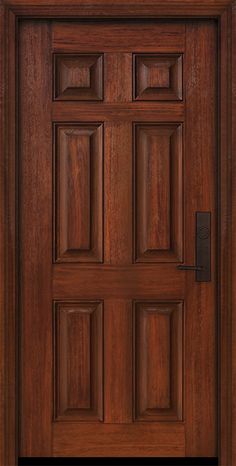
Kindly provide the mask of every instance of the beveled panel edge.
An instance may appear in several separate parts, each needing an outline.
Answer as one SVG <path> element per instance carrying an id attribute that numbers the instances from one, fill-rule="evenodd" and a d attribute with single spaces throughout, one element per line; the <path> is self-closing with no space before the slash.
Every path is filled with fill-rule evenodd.
<path id="1" fill-rule="evenodd" d="M 83 121 L 52 121 L 53 135 L 53 220 L 52 257 L 53 263 L 70 263 L 87 264 L 85 263 L 94 264 L 103 263 L 104 259 L 104 122 L 95 120 Z M 86 260 L 79 260 L 79 258 L 74 255 L 70 255 L 64 254 L 63 256 L 59 254 L 59 248 L 57 228 L 58 216 L 57 218 L 58 206 L 58 196 L 57 179 L 56 174 L 58 169 L 57 164 L 57 159 L 58 155 L 57 150 L 57 134 L 58 128 L 88 127 L 90 126 L 97 129 L 101 128 L 102 138 L 102 143 L 99 149 L 101 157 L 101 168 L 102 182 L 100 187 L 101 191 L 101 226 L 102 230 L 100 233 L 101 238 L 100 241 L 101 244 L 96 246 L 97 253 L 92 252 L 91 254 L 87 254 Z"/>
<path id="2" fill-rule="evenodd" d="M 52 57 L 53 63 L 53 101 L 57 101 L 68 102 L 72 101 L 83 102 L 102 102 L 104 99 L 104 52 L 72 52 L 66 51 L 68 52 L 62 53 L 53 52 L 53 59 Z M 59 94 L 57 90 L 58 86 L 58 74 L 57 63 L 59 58 L 65 57 L 65 58 L 69 57 L 73 58 L 78 56 L 85 56 L 83 57 L 96 56 L 102 59 L 100 64 L 99 62 L 99 72 L 100 76 L 99 77 L 100 81 L 98 83 L 94 83 L 97 88 L 98 93 L 97 96 L 90 96 L 90 98 L 79 98 L 72 94 L 67 97 L 62 94 Z"/>
<path id="3" fill-rule="evenodd" d="M 52 350 L 53 358 L 53 414 L 52 421 L 53 423 L 70 422 L 76 423 L 91 422 L 99 422 L 103 421 L 104 415 L 104 404 L 103 400 L 104 384 L 104 344 L 103 340 L 104 336 L 104 299 L 66 299 L 53 299 L 52 304 L 53 336 L 53 346 Z M 57 319 L 58 309 L 63 308 L 74 306 L 79 308 L 82 305 L 95 305 L 94 313 L 99 310 L 101 314 L 99 318 L 100 320 L 99 325 L 100 335 L 100 342 L 98 337 L 97 343 L 100 348 L 99 353 L 94 355 L 98 360 L 100 372 L 100 383 L 97 382 L 97 410 L 90 410 L 90 415 L 82 417 L 80 415 L 76 416 L 72 416 L 64 414 L 57 414 L 58 410 L 58 388 L 59 390 L 57 359 Z M 99 378 L 99 373 L 97 373 L 97 377 Z"/>
<path id="4" fill-rule="evenodd" d="M 143 121 L 133 122 L 133 264 L 143 264 L 148 263 L 152 264 L 157 263 L 177 263 L 183 261 L 184 249 L 184 172 L 184 156 L 185 152 L 184 143 L 184 121 L 171 121 L 171 119 L 167 121 Z M 171 248 L 168 250 L 157 250 L 159 254 L 159 258 L 155 259 L 147 256 L 144 261 L 141 256 L 140 260 L 137 255 L 137 236 L 136 232 L 137 220 L 137 196 L 136 187 L 137 155 L 137 151 L 136 136 L 137 132 L 136 128 L 140 126 L 161 126 L 166 127 L 171 126 L 176 127 L 176 131 L 173 134 L 177 132 L 178 140 L 181 146 L 181 160 L 180 158 L 181 166 L 181 173 L 180 191 L 179 193 L 181 197 L 181 220 L 179 224 L 177 247 L 173 247 L 173 220 L 170 225 L 171 230 L 170 234 L 171 238 Z M 181 135 L 178 135 L 179 131 Z"/>
<path id="5" fill-rule="evenodd" d="M 158 53 L 152 52 L 139 52 L 133 53 L 132 61 L 133 83 L 132 101 L 135 102 L 139 102 L 139 101 L 153 104 L 158 101 L 165 105 L 169 103 L 174 103 L 179 104 L 184 102 L 184 51 L 178 52 L 180 53 L 174 52 L 175 53 L 167 52 L 156 52 Z M 178 75 L 178 84 L 181 87 L 172 92 L 172 97 L 166 98 L 167 97 L 162 97 L 160 92 L 160 97 L 155 99 L 149 98 L 139 98 L 137 94 L 136 96 L 137 80 L 136 72 L 137 68 L 137 60 L 136 60 L 138 56 L 151 57 L 155 56 L 159 57 L 172 58 L 176 58 L 178 63 L 180 61 L 181 74 L 180 78 Z"/>
<path id="6" fill-rule="evenodd" d="M 185 364 L 185 322 L 186 316 L 185 303 L 184 299 L 141 299 L 132 299 L 133 317 L 133 423 L 144 423 L 148 422 L 152 423 L 157 421 L 162 423 L 167 422 L 175 423 L 178 425 L 184 425 L 185 419 L 185 384 L 184 380 Z M 178 386 L 177 392 L 176 404 L 175 409 L 171 410 L 170 415 L 166 414 L 158 416 L 155 416 L 150 419 L 147 418 L 147 415 L 141 416 L 136 415 L 137 411 L 136 400 L 137 399 L 136 392 L 136 331 L 137 309 L 138 305 L 150 305 L 148 304 L 157 306 L 162 305 L 175 305 L 176 307 L 174 313 L 180 309 L 181 313 L 181 356 L 177 363 L 181 365 L 181 377 L 179 380 L 180 387 Z M 180 391 L 180 395 L 178 399 L 179 389 Z"/>

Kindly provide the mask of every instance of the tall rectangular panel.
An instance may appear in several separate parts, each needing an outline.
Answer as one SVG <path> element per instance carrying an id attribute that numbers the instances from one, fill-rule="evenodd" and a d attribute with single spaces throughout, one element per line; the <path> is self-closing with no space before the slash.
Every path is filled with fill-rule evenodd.
<path id="1" fill-rule="evenodd" d="M 54 257 L 57 262 L 102 262 L 103 258 L 103 126 L 99 124 L 76 124 L 72 125 L 55 125 L 55 162 L 54 166 L 55 188 L 54 225 Z"/>
<path id="2" fill-rule="evenodd" d="M 135 399 L 135 419 L 138 421 L 170 421 L 181 420 L 183 415 L 182 402 L 183 395 L 182 391 L 183 369 L 183 315 L 182 302 L 136 302 L 134 310 L 134 332 L 135 336 L 134 343 L 135 371 L 134 397 Z"/>
<path id="3" fill-rule="evenodd" d="M 94 421 L 103 419 L 103 314 L 102 303 L 98 301 L 85 301 L 83 302 L 56 302 L 54 312 L 55 346 L 54 348 L 55 352 L 55 420 L 90 420 Z"/>
<path id="4" fill-rule="evenodd" d="M 177 262 L 182 260 L 183 225 L 182 163 L 182 124 L 136 124 L 135 129 L 135 262 Z"/>

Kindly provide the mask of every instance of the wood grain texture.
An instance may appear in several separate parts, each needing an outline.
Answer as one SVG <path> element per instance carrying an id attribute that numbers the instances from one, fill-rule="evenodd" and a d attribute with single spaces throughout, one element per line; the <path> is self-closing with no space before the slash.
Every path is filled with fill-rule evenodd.
<path id="1" fill-rule="evenodd" d="M 20 448 L 19 452 L 21 456 L 50 456 L 52 445 L 51 432 L 52 368 L 52 357 L 51 353 L 52 341 L 51 269 L 52 209 L 52 143 L 50 105 L 51 101 L 51 79 L 50 30 L 49 22 L 41 23 L 33 22 L 22 22 L 20 32 L 20 139 L 19 143 L 20 153 L 20 174 L 21 179 L 20 188 L 20 236 L 21 240 L 20 261 L 20 308 L 21 316 L 20 349 L 21 354 L 20 377 L 21 382 L 20 393 Z"/>
<path id="2" fill-rule="evenodd" d="M 77 424 L 61 423 L 57 423 L 53 425 L 54 445 L 53 456 L 106 457 L 120 457 L 122 448 L 122 456 L 129 457 L 180 457 L 185 455 L 185 437 L 183 424 L 173 422 L 171 432 L 168 423 L 163 422 L 158 424 L 150 423 L 147 427 L 147 423 L 118 424 L 100 424 L 99 429 L 95 423 L 89 426 Z"/>
<path id="3" fill-rule="evenodd" d="M 55 389 L 55 420 L 88 421 L 97 421 L 103 419 L 103 311 L 101 302 L 93 302 L 86 301 L 82 302 L 55 302 L 54 324 L 55 338 L 55 373 L 54 377 Z"/>
<path id="4" fill-rule="evenodd" d="M 140 0 L 126 2 L 125 0 L 115 1 L 105 3 L 100 0 L 94 0 L 92 4 L 89 0 L 83 0 L 78 4 L 71 4 L 70 0 L 51 0 L 50 4 L 45 0 L 1 0 L 1 4 L 7 5 L 11 7 L 15 14 L 23 16 L 27 15 L 29 16 L 33 14 L 54 17 L 75 17 L 75 16 L 88 18 L 99 17 L 106 17 L 111 18 L 116 17 L 131 18 L 153 18 L 155 17 L 159 19 L 162 17 L 167 18 L 171 16 L 177 17 L 210 17 L 214 18 L 222 14 L 226 8 L 232 4 L 232 0 L 199 0 L 195 2 L 187 0 L 169 0 L 167 5 L 160 0 L 156 1 L 152 0 L 144 3 Z"/>
<path id="5" fill-rule="evenodd" d="M 232 346 L 234 305 L 231 301 L 234 288 L 233 283 L 230 278 L 235 259 L 233 253 L 234 243 L 232 234 L 233 230 L 234 203 L 233 196 L 233 177 L 234 163 L 233 150 L 231 138 L 235 131 L 231 134 L 230 126 L 231 116 L 231 106 L 235 100 L 230 98 L 235 85 L 232 81 L 231 64 L 231 46 L 234 47 L 230 37 L 231 29 L 231 10 L 226 10 L 222 16 L 219 25 L 221 30 L 219 43 L 219 47 L 221 59 L 219 65 L 219 71 L 221 78 L 219 85 L 221 98 L 220 101 L 219 123 L 221 130 L 218 142 L 221 156 L 219 166 L 218 183 L 222 188 L 219 194 L 219 201 L 220 215 L 218 227 L 219 235 L 218 242 L 221 253 L 219 258 L 218 275 L 219 285 L 218 292 L 219 336 L 218 340 L 219 344 L 218 352 L 219 358 L 219 384 L 218 388 L 220 393 L 219 402 L 220 421 L 219 428 L 219 451 L 220 465 L 232 466 L 236 464 L 236 459 L 233 461 L 233 447 L 235 436 L 232 420 L 233 412 L 232 373 L 232 362 L 235 358 Z M 231 158 L 227 156 L 232 152 L 232 167 L 231 164 Z"/>
<path id="6" fill-rule="evenodd" d="M 4 196 L 5 190 L 5 179 L 4 175 L 5 171 L 5 140 L 4 138 L 6 126 L 6 102 L 5 73 L 4 69 L 5 57 L 5 23 L 6 18 L 5 9 L 1 4 L 0 9 L 0 148 L 2 155 L 0 163 L 0 245 L 0 319 L 0 428 L 0 464 L 4 464 L 8 452 L 6 450 L 7 427 L 5 422 L 6 416 L 6 412 L 8 405 L 7 399 L 8 395 L 6 388 L 7 379 L 6 376 L 6 363 L 7 341 L 5 317 L 6 297 L 5 293 L 6 285 L 6 268 L 5 254 L 6 242 L 5 229 L 6 205 Z"/>
<path id="7" fill-rule="evenodd" d="M 139 421 L 170 421 L 183 419 L 183 398 L 182 383 L 184 379 L 183 368 L 183 345 L 184 337 L 183 332 L 184 324 L 182 302 L 156 302 L 136 302 L 134 309 L 134 330 L 135 334 L 134 347 L 135 369 L 135 386 L 134 390 L 135 404 L 135 419 Z"/>
<path id="8" fill-rule="evenodd" d="M 54 98 L 58 100 L 97 100 L 99 101 L 103 99 L 103 56 L 100 54 L 80 54 L 72 55 L 54 54 Z"/>
<path id="9" fill-rule="evenodd" d="M 1 155 L 0 170 L 1 198 L 0 215 L 0 261 L 1 265 L 0 302 L 0 339 L 1 343 L 0 374 L 0 464 L 16 464 L 18 446 L 17 383 L 16 377 L 17 371 L 18 334 L 17 329 L 18 322 L 17 309 L 17 258 L 15 253 L 17 249 L 17 205 L 15 193 L 16 189 L 16 182 L 17 162 L 15 157 L 16 149 L 16 80 L 15 71 L 16 67 L 15 46 L 16 42 L 15 17 L 13 13 L 1 6 L 0 19 L 0 33 L 1 37 L 0 60 L 0 147 Z"/>
<path id="10" fill-rule="evenodd" d="M 90 24 L 76 22 L 72 28 L 70 23 L 66 22 L 61 23 L 55 22 L 52 25 L 52 44 L 54 52 L 77 52 L 78 48 L 82 52 L 94 51 L 94 44 L 96 44 L 97 51 L 112 52 L 142 52 L 143 50 L 153 52 L 180 52 L 184 50 L 184 33 L 185 31 L 184 24 L 178 23 L 172 23 L 170 32 L 170 24 L 166 23 L 144 22 L 125 22 L 127 23 L 113 22 L 112 23 L 106 22 L 94 22 L 92 28 Z M 140 41 L 139 31 L 141 26 L 142 30 L 142 41 Z"/>
<path id="11" fill-rule="evenodd" d="M 232 403 L 232 450 L 232 464 L 236 465 L 236 402 L 235 398 L 236 388 L 236 360 L 235 356 L 236 352 L 236 317 L 234 311 L 232 314 L 232 383 L 232 391 L 228 410 L 230 413 L 230 404 Z M 232 13 L 232 57 L 231 84 L 232 100 L 231 105 L 232 119 L 231 146 L 234 152 L 236 145 L 236 137 L 235 133 L 236 123 L 236 6 L 234 2 Z M 232 258 L 234 259 L 236 255 L 235 243 L 234 239 L 236 236 L 236 191 L 235 182 L 233 182 L 232 187 L 232 241 Z M 236 299 L 236 293 L 234 285 L 232 288 L 232 310 L 235 309 Z M 234 156 L 232 167 L 232 181 L 236 179 L 236 161 Z M 235 283 L 236 275 L 236 269 L 235 262 L 233 259 L 232 264 L 232 283 Z M 228 352 L 230 355 L 230 349 L 228 346 Z"/>
<path id="12" fill-rule="evenodd" d="M 217 427 L 216 411 L 217 401 L 216 358 L 216 333 L 217 329 L 216 312 L 216 276 L 215 272 L 216 230 L 216 119 L 216 30 L 213 21 L 202 24 L 193 23 L 186 26 L 186 87 L 186 96 L 185 149 L 187 156 L 185 162 L 185 192 L 192 201 L 185 200 L 185 234 L 188 239 L 185 243 L 185 263 L 190 264 L 195 264 L 195 254 L 193 243 L 195 236 L 195 211 L 211 211 L 211 241 L 212 255 L 211 259 L 212 279 L 210 283 L 196 283 L 193 273 L 185 272 L 186 280 L 186 352 L 188 356 L 185 362 L 186 378 L 185 382 L 186 390 L 186 455 L 213 456 L 217 454 L 217 443 L 216 439 Z M 206 419 L 202 423 L 203 415 Z"/>
<path id="13" fill-rule="evenodd" d="M 182 260 L 183 238 L 183 191 L 182 129 L 181 125 L 141 125 L 135 125 L 135 151 L 134 155 L 135 185 L 135 262 L 174 262 Z"/>
<path id="14" fill-rule="evenodd" d="M 134 100 L 182 100 L 182 55 L 174 55 L 170 54 L 166 55 L 162 54 L 157 55 L 153 54 L 135 54 L 133 61 L 134 91 L 133 96 Z"/>
<path id="15" fill-rule="evenodd" d="M 159 313 L 151 316 L 152 326 L 148 323 L 150 319 L 138 319 L 135 346 L 133 346 L 132 300 L 184 300 L 196 295 L 197 284 L 191 282 L 191 288 L 185 289 L 185 274 L 176 270 L 175 264 L 168 264 L 168 256 L 163 255 L 161 264 L 132 264 L 134 251 L 133 244 L 132 206 L 133 200 L 132 125 L 127 116 L 126 101 L 111 102 L 111 111 L 122 104 L 122 119 L 113 121 L 108 119 L 104 122 L 105 159 L 104 172 L 104 215 L 105 219 L 104 238 L 104 264 L 53 264 L 53 298 L 61 301 L 104 300 L 104 422 L 112 428 L 113 424 L 133 424 L 134 409 L 133 400 L 133 350 L 137 353 L 139 380 L 143 381 L 140 387 L 136 382 L 136 417 L 140 426 L 140 441 L 142 434 L 141 420 L 152 421 L 158 433 L 157 420 L 171 419 L 167 438 L 172 432 L 175 419 L 182 420 L 182 334 L 183 322 L 177 309 L 170 318 Z M 144 159 L 156 154 L 159 156 L 140 165 L 136 188 L 141 189 L 144 174 L 149 197 L 147 205 L 151 213 L 144 223 L 148 226 L 147 248 L 173 251 L 171 260 L 182 261 L 182 188 L 181 125 L 172 123 L 158 125 L 155 121 L 150 124 L 141 121 L 139 128 L 145 127 L 148 134 Z M 56 399 L 56 425 L 73 416 L 73 421 L 101 420 L 101 408 L 92 409 L 90 398 L 97 390 L 91 389 L 93 369 L 88 376 L 90 344 L 90 326 L 88 317 L 74 311 L 70 316 L 61 313 L 56 325 L 57 380 Z M 85 104 L 77 106 L 77 129 L 70 131 L 72 124 L 68 121 L 66 132 L 66 141 L 59 141 L 59 153 L 63 163 L 59 165 L 60 191 L 56 205 L 64 214 L 60 222 L 62 229 L 59 234 L 67 240 L 69 252 L 74 248 L 85 250 L 92 249 L 88 240 L 91 220 L 88 214 L 91 210 L 89 172 L 93 172 L 88 155 L 94 155 L 93 144 L 89 145 L 86 131 L 99 120 L 84 122 L 82 135 L 80 106 L 86 110 Z M 124 52 L 113 44 L 117 43 L 117 33 L 123 32 L 127 43 L 140 44 L 137 32 L 144 29 L 144 54 L 149 51 L 150 39 L 143 24 L 109 23 L 96 23 L 84 23 L 80 28 L 76 22 L 70 32 L 77 42 L 79 33 L 82 52 L 90 53 L 84 49 L 86 40 L 97 47 L 102 44 L 103 48 L 93 53 L 107 53 L 103 41 L 110 36 L 113 54 Z M 194 151 L 190 149 L 185 166 L 188 170 L 184 184 L 190 183 L 184 197 L 189 218 L 202 206 L 198 187 L 195 183 L 195 175 L 198 179 L 204 173 L 211 173 L 214 169 L 210 152 L 214 131 L 209 122 L 209 114 L 206 113 L 206 128 L 211 131 L 211 141 L 207 144 L 204 139 L 199 146 L 200 161 L 191 172 L 189 166 L 193 163 Z M 188 386 L 189 374 L 186 379 L 186 420 L 191 419 L 194 425 L 185 432 L 188 442 L 194 430 L 194 443 L 188 447 L 189 455 L 196 454 L 194 448 L 200 445 L 202 454 L 214 452 L 210 448 L 216 437 L 216 429 L 212 428 L 210 442 L 204 444 L 199 425 L 199 419 L 192 415 L 192 405 L 197 413 L 201 402 L 196 393 L 196 383 Z M 197 75 L 189 57 L 190 75 L 188 84 L 205 86 L 206 62 L 195 52 L 194 58 Z M 115 100 L 119 94 L 121 99 L 127 98 L 122 89 L 127 78 L 125 72 L 118 84 L 115 69 L 107 68 L 106 78 L 115 90 Z M 214 360 L 210 367 L 199 356 L 195 364 L 199 378 L 205 372 L 211 373 L 212 379 L 206 383 L 206 389 L 214 395 Z M 201 313 L 212 303 L 212 287 L 196 300 Z M 197 327 L 200 337 L 203 331 L 192 321 L 187 305 L 186 335 Z M 206 206 L 214 193 L 205 174 L 203 189 L 205 193 Z M 206 412 L 212 409 L 213 400 L 206 397 L 201 414 L 201 423 L 205 422 Z M 190 227 L 185 226 L 185 248 L 189 251 L 193 241 L 189 241 L 192 225 L 190 221 Z M 120 440 L 119 456 L 134 453 L 134 444 L 129 444 L 128 451 Z M 139 346 L 147 348 L 150 362 L 147 370 L 140 353 Z M 155 444 L 139 446 L 144 455 L 151 448 L 151 455 L 158 451 Z M 192 334 L 192 358 L 197 351 L 201 355 L 198 341 Z M 201 159 L 201 144 L 209 148 L 208 156 L 204 164 Z M 201 34 L 213 31 L 211 23 L 198 26 Z M 92 425 L 87 424 L 87 453 L 93 430 Z M 73 49 L 70 38 L 64 39 L 66 23 L 61 23 L 63 40 Z M 193 120 L 188 133 L 194 136 L 199 127 Z M 64 440 L 62 448 L 57 445 L 54 437 L 51 448 L 65 450 L 68 439 Z M 195 89 L 187 110 L 193 115 L 192 106 L 197 97 Z M 80 451 L 82 456 L 85 451 L 80 445 L 70 445 L 71 452 Z M 208 310 L 208 331 L 214 326 L 212 314 Z M 170 31 L 165 43 L 175 52 Z M 161 32 L 166 23 L 155 25 L 155 34 Z M 150 358 L 156 344 L 159 357 Z M 108 449 L 112 450 L 111 436 L 107 436 Z M 160 219 L 157 223 L 155 208 L 157 202 Z M 188 352 L 185 364 L 192 371 Z M 171 31 L 176 36 L 175 28 L 184 25 L 175 23 Z M 101 106 L 103 112 L 109 107 L 109 101 Z M 159 384 L 156 375 L 157 367 L 162 380 Z M 204 53 L 210 50 L 204 40 Z M 65 234 L 66 222 L 69 218 L 69 228 Z M 54 30 L 58 31 L 59 24 L 54 23 Z M 26 180 L 30 184 L 29 167 Z M 70 216 L 74 204 L 76 213 Z M 145 341 L 145 326 L 149 334 Z M 81 338 L 77 342 L 76 334 L 82 334 Z M 174 348 L 175 360 L 169 347 Z M 93 442 L 98 452 L 97 439 Z M 214 76 L 214 58 L 211 63 Z M 212 82 L 208 81 L 207 93 Z M 152 101 L 145 108 L 152 108 Z M 215 209 L 214 203 L 207 210 Z M 100 33 L 104 26 L 104 38 Z M 74 343 L 72 351 L 69 341 Z M 101 219 L 101 209 L 97 217 Z M 87 79 L 85 73 L 81 79 Z M 63 207 L 67 201 L 69 207 Z M 160 215 L 162 207 L 164 215 Z"/>
<path id="16" fill-rule="evenodd" d="M 105 102 L 114 103 L 120 102 L 124 104 L 124 102 L 131 102 L 132 98 L 132 53 L 124 53 L 120 52 L 115 54 L 111 52 L 112 53 L 106 53 L 104 57 L 105 66 L 104 75 L 104 82 Z"/>
<path id="17" fill-rule="evenodd" d="M 184 105 L 180 102 L 165 102 L 165 104 L 156 101 L 151 103 L 135 101 L 136 102 L 124 103 L 121 102 L 117 103 L 100 102 L 99 105 L 91 103 L 89 104 L 90 105 L 78 102 L 54 102 L 52 106 L 52 117 L 54 121 L 60 121 L 69 122 L 78 120 L 83 121 L 109 121 L 113 121 L 118 122 L 123 121 L 132 122 L 137 121 L 141 122 L 145 121 L 156 122 L 170 122 L 170 114 L 172 122 L 180 122 L 184 121 Z M 116 89 L 116 96 L 118 92 L 121 97 L 122 96 L 127 94 L 129 87 L 129 79 L 124 93 L 124 87 L 119 87 L 119 92 L 118 89 L 118 85 L 115 78 L 117 74 L 113 75 L 114 80 L 111 81 L 111 74 L 109 81 L 109 86 Z"/>
<path id="18" fill-rule="evenodd" d="M 207 8 L 209 7 L 206 6 L 204 11 L 207 11 Z M 194 12 L 195 10 L 196 9 L 191 10 Z M 39 11 L 44 11 L 42 9 Z M 218 8 L 218 3 L 217 6 Z M 198 5 L 199 7 L 199 4 Z M 197 7 L 197 6 L 196 5 L 196 7 Z M 23 11 L 23 10 L 22 9 L 22 11 Z M 36 10 L 35 9 L 35 11 L 36 11 Z M 48 11 L 49 11 L 49 10 L 48 9 Z M 211 9 L 211 11 L 212 11 L 212 10 Z"/>
<path id="19" fill-rule="evenodd" d="M 104 258 L 104 263 L 115 265 L 124 265 L 132 263 L 132 126 L 129 122 L 123 121 L 111 122 L 105 124 L 105 149 L 104 172 L 105 183 L 104 186 L 104 210 L 105 224 L 104 229 L 105 233 Z"/>
<path id="20" fill-rule="evenodd" d="M 119 15 L 124 17 L 128 14 L 137 17 L 144 16 L 149 17 L 173 15 L 188 15 L 190 19 L 199 16 L 210 16 L 221 15 L 232 2 L 227 0 L 203 0 L 195 2 L 191 2 L 188 0 L 169 0 L 165 3 L 157 1 L 148 2 L 138 1 L 131 4 L 121 0 L 108 5 L 101 4 L 101 0 L 94 0 L 93 2 L 81 0 L 79 5 L 72 5 L 70 0 L 51 0 L 49 5 L 48 0 L 3 0 L 1 4 L 11 5 L 13 18 L 16 12 L 19 16 L 41 15 L 45 17 L 47 15 L 54 16 L 52 15 L 74 17 L 76 14 L 87 17 L 95 15 L 101 15 L 114 16 Z M 221 190 L 223 201 L 221 205 L 222 221 L 222 233 L 229 231 L 230 215 L 226 214 L 230 200 L 231 195 L 228 180 L 230 176 L 230 159 L 226 156 L 229 152 L 225 149 L 227 145 L 223 141 L 222 146 L 221 160 L 223 172 Z M 219 29 L 221 32 L 222 44 L 220 52 L 221 59 L 221 69 L 228 70 L 223 66 L 225 55 L 229 69 L 231 59 L 230 54 L 230 50 L 225 47 L 231 35 L 230 27 L 226 35 L 225 23 L 219 19 Z M 227 94 L 225 83 L 230 79 L 230 72 L 225 79 L 225 73 L 222 73 L 221 78 L 222 93 L 221 98 L 222 107 L 225 108 L 224 103 L 230 106 L 229 99 L 230 93 Z M 222 125 L 221 130 L 222 140 L 227 140 L 230 123 L 225 117 L 225 110 L 223 110 L 221 120 Z M 226 270 L 223 264 L 221 270 L 225 270 L 224 281 L 222 277 L 221 298 L 227 295 L 227 287 L 226 283 L 230 276 L 230 269 Z M 224 240 L 224 234 L 221 246 L 221 257 L 230 256 L 230 251 L 229 242 Z M 229 436 L 224 437 L 222 443 L 221 455 L 226 454 L 226 449 L 231 451 L 231 440 Z M 4 332 L 8 333 L 10 345 L 12 350 L 12 344 L 13 338 L 12 328 L 8 326 L 4 328 Z M 228 412 L 223 408 L 221 417 L 223 426 L 230 411 L 230 400 L 228 406 Z M 9 37 L 14 37 L 14 33 L 16 25 L 14 21 L 8 23 L 9 29 Z M 226 351 L 230 346 L 230 341 L 222 336 L 222 351 Z M 227 387 L 230 376 L 225 378 L 225 372 L 221 373 L 222 386 Z M 14 447 L 11 442 L 6 448 L 14 456 Z M 13 40 L 13 53 L 9 53 L 9 60 L 13 62 L 15 43 Z M 224 315 L 226 319 L 227 312 L 224 301 L 222 301 L 225 309 Z M 13 115 L 9 117 L 9 124 L 14 119 Z M 226 462 L 221 458 L 221 465 L 225 466 Z M 227 466 L 234 466 L 234 463 L 227 462 Z M 3 464 L 14 464 L 12 460 Z M 10 85 L 11 92 L 12 94 L 14 86 Z M 9 172 L 5 172 L 7 181 Z M 3 433 L 3 427 L 1 424 L 1 433 Z M 233 102 L 233 108 L 235 108 L 234 100 Z M 230 20 L 230 10 L 228 19 Z M 4 45 L 3 40 L 0 44 Z M 12 69 L 14 72 L 14 63 Z M 222 429 L 221 434 L 224 433 Z"/>
<path id="21" fill-rule="evenodd" d="M 122 300 L 118 299 L 114 300 L 108 299 L 105 302 L 104 327 L 104 341 L 105 345 L 104 350 L 105 365 L 104 394 L 104 419 L 106 423 L 119 424 L 132 423 L 132 362 L 133 358 L 132 351 L 132 304 L 130 300 Z"/>
<path id="22" fill-rule="evenodd" d="M 55 161 L 54 165 L 55 189 L 55 209 L 54 213 L 55 233 L 55 260 L 61 262 L 102 262 L 103 258 L 103 214 L 102 210 L 103 204 L 103 126 L 100 124 L 80 125 L 59 125 L 55 127 Z"/>
<path id="23" fill-rule="evenodd" d="M 123 266 L 119 265 L 113 266 L 83 266 L 79 267 L 68 264 L 64 265 L 60 264 L 56 265 L 53 272 L 53 291 L 55 299 L 65 298 L 72 299 L 76 296 L 80 296 L 84 298 L 122 298 L 131 299 L 135 297 L 140 298 L 160 298 L 183 299 L 184 295 L 184 286 L 185 278 L 183 273 L 177 273 L 175 264 L 165 264 L 161 264 L 149 265 L 150 264 Z M 93 283 L 92 288 L 88 287 L 87 283 Z"/>
<path id="24" fill-rule="evenodd" d="M 115 8 L 127 7 L 129 8 L 134 7 L 134 2 L 127 1 L 125 0 L 113 1 L 109 3 L 102 3 L 101 0 L 94 0 L 91 2 L 88 0 L 81 0 L 80 3 L 82 9 L 91 5 L 91 15 L 94 15 L 93 11 L 96 7 L 100 7 L 100 12 L 106 10 L 106 8 L 110 7 L 111 11 L 117 9 Z M 224 9 L 228 6 L 232 4 L 232 2 L 228 0 L 199 0 L 195 3 L 196 7 L 209 8 L 220 8 Z M 36 1 L 28 0 L 1 0 L 1 5 L 24 5 L 29 7 L 33 5 L 37 6 L 37 5 L 41 4 L 44 6 L 48 4 L 45 0 Z M 186 8 L 193 4 L 187 0 L 169 0 L 169 8 L 175 6 L 176 10 L 181 6 Z M 160 8 L 161 2 L 157 0 L 148 0 L 145 5 L 147 12 L 151 11 L 155 12 L 155 6 Z M 69 0 L 51 0 L 50 5 L 71 5 Z M 144 6 L 142 0 L 136 0 L 135 3 L 137 9 Z M 193 16 L 197 15 L 194 11 Z M 130 11 L 128 9 L 127 13 Z"/>

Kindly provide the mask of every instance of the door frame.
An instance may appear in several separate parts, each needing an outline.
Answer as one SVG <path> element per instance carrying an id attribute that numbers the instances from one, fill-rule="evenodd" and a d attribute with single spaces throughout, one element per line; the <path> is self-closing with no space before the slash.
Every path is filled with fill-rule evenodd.
<path id="1" fill-rule="evenodd" d="M 18 23 L 22 19 L 95 18 L 131 18 L 202 19 L 213 19 L 217 22 L 219 54 L 218 65 L 218 88 L 219 92 L 218 111 L 218 183 L 219 187 L 218 200 L 219 217 L 218 228 L 218 300 L 219 324 L 218 329 L 219 361 L 219 376 L 218 380 L 219 396 L 219 457 L 221 466 L 236 466 L 236 183 L 231 183 L 236 177 L 236 1 L 228 0 L 168 0 L 164 3 L 160 0 L 127 0 L 0 0 L 0 183 L 0 466 L 17 465 L 18 449 L 17 443 L 18 433 L 18 362 L 18 343 L 17 286 L 18 266 L 17 199 L 17 61 Z"/>

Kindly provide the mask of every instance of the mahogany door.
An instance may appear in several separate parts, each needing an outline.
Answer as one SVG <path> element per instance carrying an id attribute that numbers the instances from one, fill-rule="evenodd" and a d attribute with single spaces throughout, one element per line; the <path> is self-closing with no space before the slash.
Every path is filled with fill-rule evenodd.
<path id="1" fill-rule="evenodd" d="M 217 77 L 217 33 L 214 21 L 126 21 L 122 20 L 66 21 L 29 20 L 20 22 L 19 66 L 19 212 L 20 274 L 19 295 L 20 321 L 20 456 L 217 456 L 217 388 L 216 233 L 216 173 L 217 109 L 216 105 Z M 194 270 L 178 270 L 177 265 L 196 265 L 196 212 L 209 212 L 211 216 L 211 277 L 207 281 L 197 282 Z"/>

